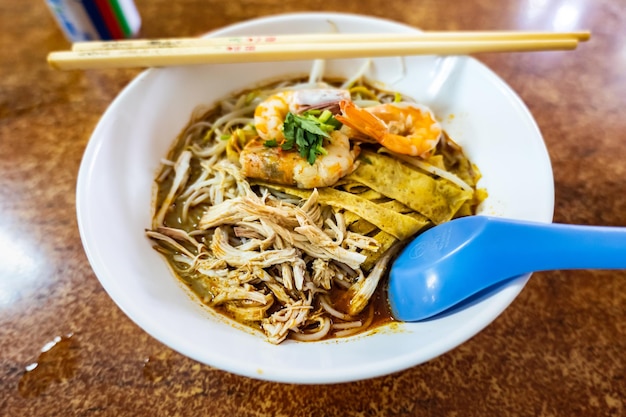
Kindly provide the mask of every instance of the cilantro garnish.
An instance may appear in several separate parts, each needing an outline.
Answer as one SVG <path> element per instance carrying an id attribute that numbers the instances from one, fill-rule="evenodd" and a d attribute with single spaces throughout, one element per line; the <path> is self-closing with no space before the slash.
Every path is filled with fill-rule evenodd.
<path id="1" fill-rule="evenodd" d="M 277 147 L 278 145 L 277 140 L 275 139 L 270 139 L 272 140 L 268 140 L 263 143 L 265 147 L 271 148 L 273 147 Z"/>
<path id="2" fill-rule="evenodd" d="M 314 111 L 306 112 L 301 115 L 297 115 L 290 112 L 287 115 L 283 127 L 283 133 L 285 137 L 285 141 L 282 145 L 282 150 L 291 150 L 295 148 L 299 153 L 301 157 L 305 158 L 312 166 L 318 155 L 324 155 L 328 152 L 322 147 L 324 138 L 330 137 L 329 133 L 338 128 L 341 127 L 341 123 L 332 116 L 332 113 L 326 110 L 319 114 L 319 111 Z"/>

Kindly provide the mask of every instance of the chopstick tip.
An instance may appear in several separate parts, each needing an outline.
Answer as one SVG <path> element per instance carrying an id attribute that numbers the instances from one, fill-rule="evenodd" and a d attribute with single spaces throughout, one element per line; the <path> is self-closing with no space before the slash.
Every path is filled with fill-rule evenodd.
<path id="1" fill-rule="evenodd" d="M 58 65 L 54 57 L 55 52 L 52 52 L 47 55 L 47 60 L 48 66 L 52 69 L 56 70 L 60 70 L 61 69 Z"/>
<path id="2" fill-rule="evenodd" d="M 578 36 L 579 41 L 586 41 L 590 40 L 591 36 L 591 31 L 589 30 L 583 30 L 585 31 L 581 31 L 579 37 Z"/>

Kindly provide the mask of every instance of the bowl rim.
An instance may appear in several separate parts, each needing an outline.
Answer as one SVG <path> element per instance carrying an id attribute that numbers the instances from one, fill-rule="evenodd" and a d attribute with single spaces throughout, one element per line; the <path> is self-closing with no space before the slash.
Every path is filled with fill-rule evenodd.
<path id="1" fill-rule="evenodd" d="M 156 69 L 147 69 L 139 74 L 119 93 L 108 107 L 96 126 L 86 147 L 79 170 L 76 189 L 76 210 L 80 235 L 86 255 L 96 276 L 105 290 L 123 312 L 136 324 L 153 337 L 176 351 L 197 361 L 237 374 L 257 379 L 288 383 L 337 383 L 361 380 L 394 373 L 425 362 L 443 354 L 465 342 L 489 325 L 508 307 L 521 291 L 530 277 L 530 274 L 521 276 L 509 284 L 506 294 L 493 301 L 487 317 L 475 317 L 461 330 L 455 336 L 455 341 L 451 343 L 449 339 L 432 344 L 429 351 L 422 355 L 420 360 L 407 361 L 407 358 L 389 358 L 367 367 L 351 370 L 350 374 L 330 373 L 326 370 L 309 370 L 305 372 L 289 370 L 266 371 L 259 375 L 258 370 L 234 360 L 217 363 L 208 363 L 205 356 L 190 351 L 182 341 L 172 340 L 163 334 L 160 329 L 149 324 L 135 311 L 119 304 L 115 294 L 116 289 L 106 279 L 100 278 L 107 273 L 103 261 L 91 243 L 90 231 L 85 219 L 88 204 L 86 200 L 89 181 L 94 174 L 92 162 L 103 142 L 92 139 L 100 136 L 104 126 L 106 116 L 125 100 L 135 86 L 150 77 Z M 392 20 L 364 15 L 345 13 L 307 12 L 296 12 L 260 17 L 236 23 L 208 32 L 206 36 L 217 36 L 261 23 L 276 22 L 298 19 L 351 19 L 378 24 L 382 23 L 404 29 L 417 31 L 418 29 Z M 551 201 L 546 201 L 550 209 L 543 213 L 542 221 L 551 222 L 554 206 L 554 193 L 552 171 L 547 150 L 538 126 L 529 110 L 518 95 L 494 72 L 481 62 L 472 58 L 468 58 L 482 70 L 488 73 L 497 87 L 503 90 L 514 105 L 523 110 L 529 118 L 528 122 L 543 146 L 543 153 L 547 161 L 547 170 L 544 174 L 551 185 Z"/>

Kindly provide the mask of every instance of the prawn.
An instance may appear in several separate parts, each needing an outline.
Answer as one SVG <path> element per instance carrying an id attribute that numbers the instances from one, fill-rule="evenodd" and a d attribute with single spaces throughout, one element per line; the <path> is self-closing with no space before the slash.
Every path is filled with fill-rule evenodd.
<path id="1" fill-rule="evenodd" d="M 324 147 L 326 154 L 318 156 L 313 165 L 301 157 L 298 152 L 286 151 L 278 147 L 266 147 L 262 139 L 258 138 L 251 141 L 245 146 L 240 155 L 241 172 L 247 177 L 260 179 L 287 185 L 295 185 L 300 188 L 313 188 L 330 186 L 336 183 L 339 179 L 352 172 L 355 168 L 355 160 L 358 155 L 358 147 L 350 148 L 350 142 L 348 137 L 339 131 L 333 131 L 325 140 Z"/>
<path id="2" fill-rule="evenodd" d="M 254 115 L 254 122 L 256 130 L 260 137 L 266 140 L 275 140 L 279 143 L 284 142 L 284 137 L 282 129 L 287 113 L 291 113 L 298 114 L 304 111 L 312 109 L 325 109 L 335 107 L 337 110 L 338 103 L 342 100 L 350 100 L 350 93 L 346 90 L 327 88 L 329 89 L 309 89 L 291 90 L 280 92 L 269 97 L 262 102 L 256 107 Z"/>
<path id="3" fill-rule="evenodd" d="M 336 115 L 335 118 L 345 125 L 358 132 L 374 139 L 384 147 L 394 152 L 402 154 L 426 158 L 436 146 L 442 134 L 442 127 L 435 119 L 432 113 L 428 108 L 407 103 L 402 104 L 396 103 L 388 103 L 366 108 L 359 108 L 352 101 L 344 100 L 340 102 L 341 115 Z"/>

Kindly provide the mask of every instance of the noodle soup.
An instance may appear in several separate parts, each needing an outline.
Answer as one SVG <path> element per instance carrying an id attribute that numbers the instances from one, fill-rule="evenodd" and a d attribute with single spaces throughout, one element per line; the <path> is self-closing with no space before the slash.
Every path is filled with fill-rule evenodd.
<path id="1" fill-rule="evenodd" d="M 232 95 L 208 110 L 198 109 L 174 143 L 157 177 L 152 226 L 146 233 L 178 277 L 207 305 L 230 318 L 260 331 L 269 342 L 277 344 L 285 340 L 314 341 L 357 334 L 393 320 L 387 306 L 384 289 L 386 270 L 402 246 L 423 230 L 456 217 L 475 214 L 477 205 L 485 198 L 485 191 L 475 189 L 481 174 L 443 130 L 430 110 L 397 92 L 391 91 L 360 76 L 349 80 L 299 79 L 267 85 Z"/>

